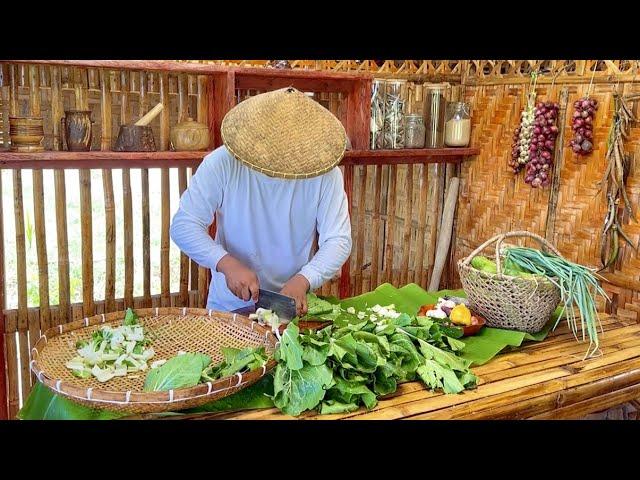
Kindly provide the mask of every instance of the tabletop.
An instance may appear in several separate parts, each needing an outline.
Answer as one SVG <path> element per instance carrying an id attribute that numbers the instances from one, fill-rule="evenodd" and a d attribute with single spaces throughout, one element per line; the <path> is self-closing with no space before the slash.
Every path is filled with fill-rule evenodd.
<path id="1" fill-rule="evenodd" d="M 640 397 L 640 322 L 608 315 L 600 315 L 604 332 L 600 334 L 601 355 L 585 360 L 584 356 L 589 341 L 578 343 L 564 322 L 542 342 L 528 342 L 519 349 L 499 355 L 484 365 L 472 369 L 479 377 L 478 388 L 455 395 L 446 395 L 428 391 L 419 381 L 401 384 L 395 393 L 381 399 L 371 412 L 364 409 L 349 413 L 336 415 L 319 415 L 313 412 L 304 413 L 297 419 L 368 419 L 568 419 L 581 418 L 590 413 L 600 411 Z M 167 419 L 201 419 L 274 420 L 295 418 L 281 414 L 276 408 L 269 409 L 187 415 Z"/>

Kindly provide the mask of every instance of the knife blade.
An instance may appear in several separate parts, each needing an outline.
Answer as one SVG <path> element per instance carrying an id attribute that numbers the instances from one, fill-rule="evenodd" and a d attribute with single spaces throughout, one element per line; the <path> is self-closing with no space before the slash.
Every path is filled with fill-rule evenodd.
<path id="1" fill-rule="evenodd" d="M 297 312 L 295 299 L 272 291 L 260 289 L 259 292 L 259 297 L 255 308 L 261 308 L 273 311 L 278 316 L 281 321 L 287 322 L 296 317 Z"/>

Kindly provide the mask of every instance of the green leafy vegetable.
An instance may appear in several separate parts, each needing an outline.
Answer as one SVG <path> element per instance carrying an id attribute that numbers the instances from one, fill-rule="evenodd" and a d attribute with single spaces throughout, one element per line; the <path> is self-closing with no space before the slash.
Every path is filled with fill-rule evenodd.
<path id="1" fill-rule="evenodd" d="M 125 316 L 123 324 L 127 326 L 137 325 L 138 323 L 138 317 L 136 313 L 130 308 L 128 308 L 125 314 Z"/>
<path id="2" fill-rule="evenodd" d="M 211 381 L 241 373 L 254 370 L 259 368 L 267 362 L 268 358 L 263 347 L 253 348 L 250 347 L 245 349 L 227 348 L 222 348 L 222 352 L 224 357 L 224 361 L 217 365 L 210 365 L 202 371 L 202 382 Z"/>
<path id="3" fill-rule="evenodd" d="M 276 360 L 284 362 L 289 370 L 300 370 L 303 366 L 302 356 L 303 354 L 303 349 L 298 340 L 299 328 L 293 323 L 289 323 L 282 336 L 280 342 L 280 347 L 276 353 Z"/>
<path id="4" fill-rule="evenodd" d="M 175 356 L 161 366 L 149 371 L 145 380 L 144 391 L 163 391 L 194 386 L 199 383 L 203 370 L 210 364 L 211 360 L 209 356 L 199 353 L 187 353 Z"/>
<path id="5" fill-rule="evenodd" d="M 298 415 L 306 410 L 317 409 L 322 413 L 338 413 L 352 411 L 360 406 L 371 409 L 377 404 L 377 396 L 393 393 L 399 383 L 420 378 L 430 389 L 439 389 L 447 393 L 456 393 L 475 386 L 476 378 L 469 369 L 470 361 L 458 357 L 455 352 L 463 349 L 464 343 L 457 339 L 461 334 L 461 328 L 447 328 L 444 324 L 425 318 L 417 319 L 405 313 L 396 313 L 394 305 L 375 305 L 360 312 L 350 308 L 342 311 L 333 324 L 319 331 L 300 333 L 296 325 L 290 324 L 283 335 L 275 356 L 278 363 L 274 378 L 274 405 L 289 415 Z"/>
<path id="6" fill-rule="evenodd" d="M 293 416 L 297 416 L 304 411 L 315 408 L 325 396 L 326 390 L 333 382 L 332 370 L 327 365 L 306 365 L 299 369 L 293 370 L 287 367 L 283 362 L 276 367 L 274 378 L 274 395 L 273 399 L 275 406 L 285 413 Z"/>

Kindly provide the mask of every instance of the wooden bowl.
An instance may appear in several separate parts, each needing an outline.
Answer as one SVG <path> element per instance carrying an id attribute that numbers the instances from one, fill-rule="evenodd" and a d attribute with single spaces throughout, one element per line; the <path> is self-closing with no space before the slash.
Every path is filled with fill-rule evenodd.
<path id="1" fill-rule="evenodd" d="M 486 320 L 481 316 L 477 314 L 472 311 L 472 324 L 467 326 L 463 326 L 454 324 L 453 322 L 448 322 L 452 325 L 463 329 L 463 336 L 472 336 L 478 333 L 486 324 Z M 431 310 L 435 308 L 435 304 L 422 305 L 417 315 L 421 316 L 425 316 L 427 311 Z"/>
<path id="2" fill-rule="evenodd" d="M 482 317 L 476 314 L 472 313 L 472 324 L 468 326 L 463 326 L 463 336 L 472 336 L 478 333 L 486 324 L 486 320 Z"/>
<path id="3" fill-rule="evenodd" d="M 44 138 L 43 120 L 42 117 L 9 117 L 9 129 L 11 144 L 11 150 L 19 152 L 30 152 L 43 151 L 42 142 Z"/>

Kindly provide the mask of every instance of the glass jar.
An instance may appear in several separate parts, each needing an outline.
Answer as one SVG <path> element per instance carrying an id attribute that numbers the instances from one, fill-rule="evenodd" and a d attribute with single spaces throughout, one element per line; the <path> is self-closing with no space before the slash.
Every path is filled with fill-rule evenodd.
<path id="1" fill-rule="evenodd" d="M 471 127 L 470 104 L 463 102 L 452 102 L 447 105 L 447 111 L 445 129 L 445 144 L 449 147 L 468 147 L 470 140 Z"/>
<path id="2" fill-rule="evenodd" d="M 426 124 L 425 148 L 440 148 L 444 147 L 444 140 L 445 134 L 444 130 L 446 107 L 446 91 L 449 84 L 440 84 L 424 83 L 424 113 Z"/>
<path id="3" fill-rule="evenodd" d="M 413 149 L 424 148 L 425 142 L 425 134 L 426 130 L 423 119 L 422 114 L 411 114 L 406 116 L 405 127 L 405 148 Z"/>
<path id="4" fill-rule="evenodd" d="M 384 148 L 385 95 L 385 81 L 376 79 L 372 83 L 371 112 L 370 137 L 370 149 L 380 149 Z"/>
<path id="5" fill-rule="evenodd" d="M 405 137 L 404 132 L 404 123 L 405 107 L 407 91 L 407 84 L 406 80 L 389 80 L 385 82 L 385 103 L 384 140 L 384 148 L 391 149 L 403 149 Z"/>

